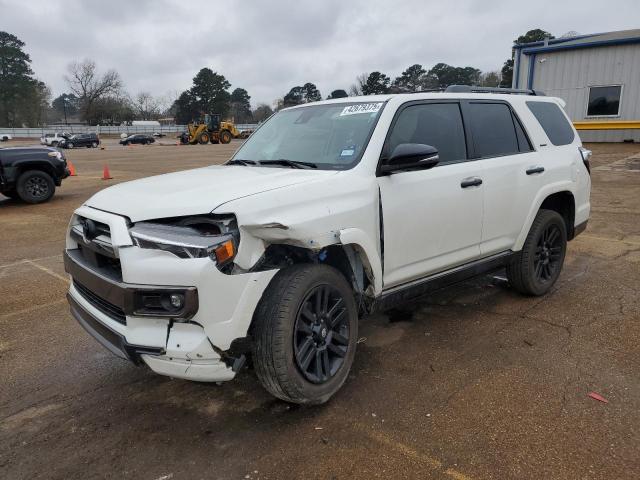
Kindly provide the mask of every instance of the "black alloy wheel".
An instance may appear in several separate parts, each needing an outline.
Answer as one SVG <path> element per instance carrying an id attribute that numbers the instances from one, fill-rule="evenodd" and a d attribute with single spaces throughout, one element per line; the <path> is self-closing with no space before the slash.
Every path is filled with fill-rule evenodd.
<path id="1" fill-rule="evenodd" d="M 541 209 L 534 220 L 521 251 L 515 253 L 506 268 L 507 277 L 512 287 L 517 291 L 526 295 L 540 296 L 548 292 L 553 286 L 559 277 L 565 258 L 567 243 L 567 227 L 564 218 L 556 211 Z"/>
<path id="2" fill-rule="evenodd" d="M 34 204 L 44 202 L 50 199 L 55 194 L 55 184 L 51 176 L 44 171 L 36 170 L 23 172 L 18 179 L 16 191 L 19 198 L 28 203 Z"/>
<path id="3" fill-rule="evenodd" d="M 45 179 L 41 177 L 33 176 L 28 179 L 25 183 L 24 188 L 29 195 L 35 199 L 46 198 L 49 193 L 49 186 Z"/>
<path id="4" fill-rule="evenodd" d="M 350 339 L 350 335 L 348 317 L 344 299 L 339 291 L 330 285 L 319 285 L 310 291 L 304 299 L 298 312 L 294 328 L 294 350 L 296 365 L 307 380 L 316 384 L 324 383 L 333 377 L 343 365 Z"/>
<path id="5" fill-rule="evenodd" d="M 534 270 L 536 278 L 540 283 L 545 283 L 554 278 L 556 271 L 559 267 L 562 256 L 562 235 L 559 228 L 556 224 L 549 224 L 543 231 L 538 241 L 534 256 Z"/>
<path id="6" fill-rule="evenodd" d="M 268 285 L 254 314 L 254 321 L 250 329 L 252 344 L 252 359 L 256 374 L 264 388 L 279 399 L 299 404 L 320 404 L 329 400 L 346 381 L 355 356 L 358 334 L 358 309 L 352 287 L 345 276 L 335 268 L 322 264 L 297 264 L 279 270 Z"/>

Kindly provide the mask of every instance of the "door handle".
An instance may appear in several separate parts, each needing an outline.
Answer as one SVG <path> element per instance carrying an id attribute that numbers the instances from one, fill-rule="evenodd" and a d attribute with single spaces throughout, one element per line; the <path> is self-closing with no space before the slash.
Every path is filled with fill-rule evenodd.
<path id="1" fill-rule="evenodd" d="M 481 178 L 477 177 L 467 177 L 461 181 L 461 188 L 467 188 L 481 185 L 483 182 Z"/>
<path id="2" fill-rule="evenodd" d="M 544 167 L 540 166 L 532 166 L 534 167 L 530 167 L 526 170 L 526 174 L 529 175 L 537 174 L 541 173 L 545 171 Z"/>

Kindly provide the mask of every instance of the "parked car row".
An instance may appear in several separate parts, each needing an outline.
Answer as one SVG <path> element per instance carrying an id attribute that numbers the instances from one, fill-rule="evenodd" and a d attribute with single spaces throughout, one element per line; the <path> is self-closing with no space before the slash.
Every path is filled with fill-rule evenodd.
<path id="1" fill-rule="evenodd" d="M 41 137 L 40 142 L 43 145 L 72 149 L 77 147 L 96 148 L 100 145 L 100 139 L 96 133 L 80 134 L 70 134 L 65 132 L 59 133 L 48 133 Z"/>

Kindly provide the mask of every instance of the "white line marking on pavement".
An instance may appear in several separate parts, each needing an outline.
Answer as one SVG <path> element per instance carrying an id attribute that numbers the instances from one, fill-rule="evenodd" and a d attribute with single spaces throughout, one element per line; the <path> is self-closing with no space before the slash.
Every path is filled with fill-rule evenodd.
<path id="1" fill-rule="evenodd" d="M 56 305 L 61 304 L 66 302 L 66 298 L 63 298 L 49 303 L 35 306 L 20 310 L 12 312 L 6 313 L 0 315 L 0 319 L 3 319 L 18 315 L 22 315 L 31 313 L 40 309 L 47 308 Z"/>
<path id="2" fill-rule="evenodd" d="M 69 279 L 55 272 L 50 269 L 30 260 L 25 260 L 25 263 L 29 264 L 55 277 L 63 281 L 68 284 L 70 281 Z"/>
<path id="3" fill-rule="evenodd" d="M 54 258 L 61 258 L 63 254 L 56 254 L 58 255 L 54 255 L 45 257 L 36 258 L 30 260 L 26 259 L 14 262 L 8 264 L 0 265 L 0 268 L 6 268 L 25 264 L 26 263 L 37 261 L 46 260 Z"/>

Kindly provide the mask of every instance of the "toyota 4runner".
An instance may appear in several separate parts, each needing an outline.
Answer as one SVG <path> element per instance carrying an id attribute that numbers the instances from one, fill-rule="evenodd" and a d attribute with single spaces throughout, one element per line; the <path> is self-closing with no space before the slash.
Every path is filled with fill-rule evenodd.
<path id="1" fill-rule="evenodd" d="M 326 402 L 345 382 L 357 348 L 358 317 L 482 273 L 504 268 L 512 288 L 526 295 L 545 295 L 559 278 L 568 242 L 586 227 L 590 209 L 589 155 L 563 110 L 563 101 L 533 91 L 482 89 L 455 85 L 443 93 L 422 93 L 349 98 L 318 102 L 281 110 L 264 123 L 225 164 L 153 177 L 116 185 L 97 193 L 75 212 L 70 223 L 64 256 L 66 270 L 73 279 L 68 295 L 72 314 L 87 331 L 114 354 L 168 376 L 201 381 L 230 381 L 249 358 L 262 385 L 275 396 L 294 403 Z"/>

